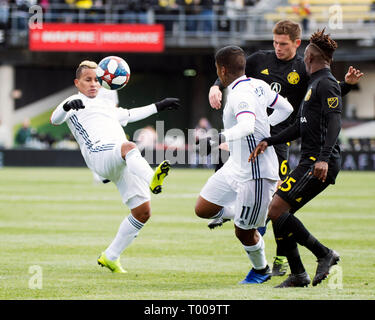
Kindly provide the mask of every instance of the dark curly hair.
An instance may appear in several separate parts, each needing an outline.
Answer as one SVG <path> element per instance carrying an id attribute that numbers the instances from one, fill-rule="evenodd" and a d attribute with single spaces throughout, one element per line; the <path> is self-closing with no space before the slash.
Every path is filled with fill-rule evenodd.
<path id="1" fill-rule="evenodd" d="M 320 31 L 319 29 L 314 33 L 311 35 L 310 40 L 310 44 L 314 45 L 314 47 L 317 47 L 321 52 L 326 60 L 332 60 L 333 54 L 335 50 L 336 50 L 338 46 L 336 42 L 332 39 L 331 39 L 329 34 L 324 34 L 325 30 L 325 27 L 324 29 Z"/>

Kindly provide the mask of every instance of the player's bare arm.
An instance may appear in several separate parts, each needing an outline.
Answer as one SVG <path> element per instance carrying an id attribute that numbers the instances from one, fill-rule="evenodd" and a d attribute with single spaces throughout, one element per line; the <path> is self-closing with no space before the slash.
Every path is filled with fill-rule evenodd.
<path id="1" fill-rule="evenodd" d="M 257 156 L 260 154 L 264 153 L 264 152 L 267 148 L 268 147 L 268 143 L 265 141 L 261 141 L 256 147 L 250 155 L 248 159 L 248 162 L 254 162 Z"/>
<path id="2" fill-rule="evenodd" d="M 209 100 L 210 106 L 214 109 L 219 110 L 221 107 L 222 93 L 219 87 L 220 86 L 214 85 L 210 88 L 209 93 Z"/>

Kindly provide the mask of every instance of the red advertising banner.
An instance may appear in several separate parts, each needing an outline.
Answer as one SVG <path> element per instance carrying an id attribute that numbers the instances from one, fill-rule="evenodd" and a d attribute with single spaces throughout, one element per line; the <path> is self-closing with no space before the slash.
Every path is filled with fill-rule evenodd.
<path id="1" fill-rule="evenodd" d="M 42 29 L 29 29 L 29 49 L 32 51 L 89 51 L 132 52 L 162 52 L 164 49 L 164 26 L 157 24 L 152 25 L 140 24 L 72 24 L 50 23 L 44 23 Z"/>

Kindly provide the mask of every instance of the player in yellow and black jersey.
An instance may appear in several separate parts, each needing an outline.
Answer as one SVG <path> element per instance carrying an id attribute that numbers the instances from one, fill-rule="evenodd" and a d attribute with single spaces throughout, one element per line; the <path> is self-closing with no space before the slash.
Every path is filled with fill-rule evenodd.
<path id="1" fill-rule="evenodd" d="M 335 179 L 340 169 L 340 149 L 337 141 L 341 126 L 341 118 L 342 104 L 340 87 L 331 72 L 330 67 L 333 53 L 337 47 L 337 43 L 321 30 L 313 34 L 305 51 L 304 59 L 307 71 L 311 76 L 308 84 L 308 88 L 294 123 L 283 131 L 260 142 L 250 156 L 248 161 L 252 161 L 269 146 L 301 138 L 301 158 L 299 164 L 288 176 L 278 189 L 271 202 L 268 215 L 272 221 L 274 234 L 277 245 L 285 254 L 290 265 L 291 273 L 287 279 L 277 287 L 300 287 L 309 285 L 311 280 L 302 263 L 298 250 L 297 243 L 309 249 L 318 258 L 318 265 L 312 284 L 316 285 L 326 278 L 332 265 L 336 264 L 340 258 L 338 253 L 320 243 L 305 227 L 299 219 L 295 217 L 294 213 L 324 190 L 331 184 L 335 184 Z"/>
<path id="2" fill-rule="evenodd" d="M 297 52 L 301 44 L 301 29 L 299 24 L 288 20 L 282 20 L 275 25 L 273 29 L 273 42 L 274 50 L 261 50 L 254 53 L 247 58 L 246 71 L 246 75 L 263 80 L 269 84 L 274 91 L 287 98 L 295 110 L 288 119 L 281 123 L 271 128 L 271 136 L 277 134 L 290 125 L 294 120 L 306 93 L 310 77 L 306 71 L 304 60 Z M 274 146 L 279 162 L 279 169 L 280 183 L 285 180 L 290 172 L 290 168 L 288 163 L 289 153 L 289 142 L 275 145 Z M 357 69 L 350 67 L 345 77 L 345 81 L 340 83 L 341 95 L 346 95 L 359 80 L 363 74 Z M 222 94 L 222 88 L 220 88 L 220 81 L 216 81 L 214 86 L 210 88 L 209 98 L 211 106 L 215 109 L 220 109 L 224 102 L 225 98 Z M 285 274 L 288 266 L 285 256 L 278 247 L 273 265 L 272 276 L 281 276 Z M 209 228 L 214 228 L 221 225 L 231 217 L 224 217 L 212 221 L 208 224 Z M 266 227 L 257 229 L 263 235 L 265 232 Z M 269 110 L 269 115 L 272 111 L 273 110 Z"/>

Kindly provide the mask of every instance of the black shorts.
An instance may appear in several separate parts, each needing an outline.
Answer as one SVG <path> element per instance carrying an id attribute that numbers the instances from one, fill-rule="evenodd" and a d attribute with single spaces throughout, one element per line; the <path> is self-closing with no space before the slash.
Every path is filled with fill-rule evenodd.
<path id="1" fill-rule="evenodd" d="M 290 167 L 288 162 L 289 154 L 289 145 L 287 144 L 277 144 L 279 145 L 274 145 L 274 148 L 278 159 L 279 165 L 279 176 L 282 181 L 287 177 L 290 172 Z"/>
<path id="2" fill-rule="evenodd" d="M 292 171 L 279 187 L 276 194 L 291 205 L 290 213 L 294 213 L 324 190 L 331 184 L 335 182 L 328 178 L 324 183 L 315 177 L 312 173 L 315 160 L 308 159 L 301 161 L 297 167 Z M 330 171 L 335 171 L 335 166 Z M 337 173 L 333 175 L 337 176 L 338 170 Z"/>

